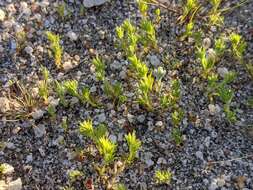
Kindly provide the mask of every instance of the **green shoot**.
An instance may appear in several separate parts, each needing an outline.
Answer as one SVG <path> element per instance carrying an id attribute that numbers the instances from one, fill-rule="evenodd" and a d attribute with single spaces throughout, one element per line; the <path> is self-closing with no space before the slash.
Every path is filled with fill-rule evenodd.
<path id="1" fill-rule="evenodd" d="M 68 129 L 68 122 L 67 117 L 63 117 L 62 120 L 61 127 L 64 129 L 65 133 Z"/>
<path id="2" fill-rule="evenodd" d="M 66 5 L 64 2 L 60 4 L 57 6 L 57 12 L 61 19 L 64 20 L 66 7 Z"/>
<path id="3" fill-rule="evenodd" d="M 221 38 L 216 39 L 215 42 L 215 48 L 214 49 L 217 55 L 220 56 L 224 54 L 226 47 L 225 41 L 224 38 L 221 37 Z"/>
<path id="4" fill-rule="evenodd" d="M 146 17 L 147 16 L 148 6 L 145 1 L 141 0 L 139 0 L 137 1 L 139 10 L 143 17 Z"/>
<path id="5" fill-rule="evenodd" d="M 62 64 L 61 65 L 62 57 L 62 52 L 63 52 L 62 48 L 60 44 L 60 36 L 53 33 L 49 31 L 47 31 L 46 34 L 48 39 L 50 43 L 50 47 L 54 55 L 54 60 L 56 65 L 58 69 L 61 68 Z"/>
<path id="6" fill-rule="evenodd" d="M 105 165 L 106 165 L 110 164 L 115 158 L 115 153 L 117 149 L 117 144 L 114 143 L 110 141 L 107 137 L 103 136 L 104 137 L 99 138 L 97 145 L 97 147 L 99 151 L 99 152 L 103 157 L 103 161 L 104 159 Z"/>
<path id="7" fill-rule="evenodd" d="M 95 141 L 95 143 L 102 137 L 106 135 L 107 131 L 107 129 L 106 125 L 102 124 L 101 123 L 98 127 L 94 128 L 91 120 L 85 120 L 87 121 L 80 122 L 79 126 L 79 130 L 81 134 L 90 138 L 94 141 Z"/>
<path id="8" fill-rule="evenodd" d="M 141 42 L 145 48 L 152 47 L 156 49 L 157 48 L 157 44 L 156 33 L 155 27 L 151 21 L 146 19 L 143 19 L 141 22 L 141 26 L 140 26 L 141 28 L 144 33 L 141 37 Z"/>
<path id="9" fill-rule="evenodd" d="M 213 69 L 216 59 L 216 57 L 215 52 L 214 52 L 208 56 L 207 57 L 207 52 L 205 48 L 203 47 L 199 48 L 197 48 L 197 56 L 200 60 L 203 70 L 203 75 L 205 78 L 209 75 L 211 70 Z"/>
<path id="10" fill-rule="evenodd" d="M 246 49 L 246 43 L 239 34 L 233 33 L 230 35 L 230 39 L 232 46 L 232 51 L 235 57 L 239 59 L 241 62 L 244 53 Z"/>
<path id="11" fill-rule="evenodd" d="M 160 14 L 161 16 L 161 12 L 159 8 L 158 7 L 155 11 L 155 15 L 156 17 L 155 22 L 158 24 L 160 22 L 161 18 Z"/>
<path id="12" fill-rule="evenodd" d="M 93 59 L 92 64 L 95 66 L 96 76 L 99 81 L 103 81 L 105 77 L 105 68 L 106 68 L 105 64 L 102 59 L 100 59 L 97 55 L 96 58 Z"/>
<path id="13" fill-rule="evenodd" d="M 139 100 L 138 98 L 139 103 L 147 108 L 147 110 L 151 111 L 153 108 L 151 100 L 150 93 L 152 91 L 153 87 L 154 79 L 152 75 L 152 73 L 145 75 L 140 81 L 138 86 L 140 95 L 139 96 Z"/>
<path id="14" fill-rule="evenodd" d="M 49 105 L 47 109 L 48 113 L 51 118 L 51 119 L 55 119 L 56 117 L 56 108 L 54 106 L 50 105 Z"/>
<path id="15" fill-rule="evenodd" d="M 39 92 L 40 98 L 41 96 L 46 104 L 48 103 L 49 91 L 49 72 L 46 67 L 42 67 L 41 69 L 42 71 L 43 79 L 39 85 Z"/>
<path id="16" fill-rule="evenodd" d="M 67 106 L 67 102 L 65 98 L 66 88 L 65 90 L 65 85 L 62 83 L 57 82 L 59 81 L 55 81 L 55 87 L 56 93 L 60 100 L 60 104 L 61 104 L 66 107 Z"/>
<path id="17" fill-rule="evenodd" d="M 75 97 L 80 98 L 80 96 L 78 92 L 78 81 L 76 80 L 68 80 L 64 82 L 64 86 L 66 90 L 66 92 L 70 95 Z"/>
<path id="18" fill-rule="evenodd" d="M 183 7 L 183 14 L 179 17 L 178 21 L 179 19 L 180 23 L 181 23 L 185 22 L 188 17 L 191 17 L 192 18 L 196 12 L 199 6 L 197 0 L 187 0 L 185 5 Z"/>
<path id="19" fill-rule="evenodd" d="M 97 102 L 93 99 L 90 93 L 90 92 L 89 88 L 83 88 L 82 93 L 80 97 L 82 102 L 85 103 L 87 103 L 94 107 L 97 107 L 98 106 Z"/>
<path id="20" fill-rule="evenodd" d="M 172 114 L 171 116 L 172 120 L 172 123 L 174 127 L 178 127 L 180 124 L 183 118 L 184 114 L 182 110 L 180 108 L 179 110 L 175 110 Z"/>
<path id="21" fill-rule="evenodd" d="M 223 25 L 224 19 L 223 15 L 222 17 L 221 15 L 222 11 L 219 8 L 220 5 L 222 0 L 211 0 L 210 3 L 212 4 L 212 8 L 209 14 L 209 24 L 212 25 L 220 26 Z"/>
<path id="22" fill-rule="evenodd" d="M 137 152 L 139 149 L 141 145 L 141 141 L 136 138 L 135 132 L 131 133 L 133 134 L 129 133 L 128 135 L 125 135 L 125 138 L 127 142 L 129 149 L 129 154 L 127 160 L 128 163 L 132 163 L 136 156 Z"/>
<path id="23" fill-rule="evenodd" d="M 126 96 L 123 95 L 123 89 L 121 83 L 117 82 L 115 84 L 111 84 L 106 80 L 105 79 L 103 89 L 106 95 L 113 100 L 114 104 L 116 102 L 121 104 L 125 102 L 126 100 Z"/>
<path id="24" fill-rule="evenodd" d="M 68 176 L 70 181 L 73 182 L 77 180 L 81 177 L 85 175 L 80 171 L 78 170 L 71 170 L 70 172 L 69 170 Z"/>
<path id="25" fill-rule="evenodd" d="M 173 128 L 172 131 L 171 136 L 176 145 L 178 146 L 182 145 L 183 141 L 182 133 L 181 132 L 179 128 L 177 127 L 175 128 Z"/>
<path id="26" fill-rule="evenodd" d="M 129 56 L 128 59 L 131 63 L 131 66 L 132 68 L 136 73 L 139 78 L 141 78 L 147 75 L 148 72 L 148 68 L 145 63 L 141 62 L 142 61 L 138 59 L 136 55 L 131 55 L 133 56 Z"/>
<path id="27" fill-rule="evenodd" d="M 157 170 L 155 173 L 155 180 L 157 184 L 170 184 L 172 177 L 172 173 L 169 171 L 165 171 Z"/>
<path id="28" fill-rule="evenodd" d="M 120 183 L 119 185 L 118 183 L 116 190 L 127 190 L 127 189 L 124 184 Z"/>

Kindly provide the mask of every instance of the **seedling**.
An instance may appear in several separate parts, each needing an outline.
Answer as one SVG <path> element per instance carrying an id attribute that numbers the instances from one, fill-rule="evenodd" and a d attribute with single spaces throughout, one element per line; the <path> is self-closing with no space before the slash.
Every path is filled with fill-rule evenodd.
<path id="1" fill-rule="evenodd" d="M 155 49 L 157 48 L 157 45 L 156 32 L 154 24 L 149 20 L 145 19 L 144 18 L 141 22 L 141 26 L 140 26 L 143 32 L 145 32 L 141 36 L 140 40 L 144 47 L 145 48 L 151 47 Z"/>
<path id="2" fill-rule="evenodd" d="M 61 19 L 64 20 L 66 8 L 66 4 L 63 2 L 64 3 L 60 3 L 57 8 L 57 12 Z"/>
<path id="3" fill-rule="evenodd" d="M 60 100 L 59 102 L 65 107 L 68 105 L 67 100 L 66 102 L 65 95 L 66 91 L 65 86 L 63 83 L 59 83 L 58 81 L 55 81 L 55 87 L 56 93 Z"/>
<path id="4" fill-rule="evenodd" d="M 48 103 L 49 91 L 49 72 L 46 67 L 42 67 L 41 69 L 42 71 L 43 79 L 40 83 L 39 86 L 39 93 L 40 97 L 42 97 L 46 105 Z"/>
<path id="5" fill-rule="evenodd" d="M 64 129 L 65 133 L 68 129 L 68 124 L 67 117 L 63 117 L 62 120 L 61 127 Z"/>
<path id="6" fill-rule="evenodd" d="M 156 24 L 160 23 L 161 17 L 161 12 L 159 8 L 158 7 L 155 11 L 156 20 L 155 18 L 155 20 Z"/>
<path id="7" fill-rule="evenodd" d="M 210 73 L 210 72 L 213 68 L 216 60 L 216 57 L 215 52 L 211 53 L 210 52 L 208 56 L 207 57 L 207 52 L 205 48 L 204 47 L 198 48 L 197 49 L 197 56 L 200 60 L 203 70 L 203 75 L 206 79 Z"/>
<path id="8" fill-rule="evenodd" d="M 76 97 L 80 99 L 80 96 L 78 92 L 78 81 L 76 80 L 68 80 L 64 82 L 64 86 L 66 90 L 67 93 L 72 96 Z"/>
<path id="9" fill-rule="evenodd" d="M 191 19 L 192 21 L 192 19 L 196 13 L 199 8 L 199 6 L 197 0 L 187 0 L 185 5 L 183 7 L 183 13 L 178 19 L 180 23 L 184 23 L 187 19 L 188 18 L 190 17 Z"/>
<path id="10" fill-rule="evenodd" d="M 182 145 L 183 141 L 183 137 L 181 132 L 179 128 L 178 127 L 174 127 L 172 130 L 171 136 L 176 145 L 178 146 Z"/>
<path id="11" fill-rule="evenodd" d="M 92 120 L 85 120 L 87 121 L 80 122 L 79 126 L 79 130 L 81 134 L 90 138 L 96 143 L 101 137 L 105 136 L 107 132 L 107 128 L 104 124 L 100 124 L 98 127 L 94 128 L 93 127 Z"/>
<path id="12" fill-rule="evenodd" d="M 49 115 L 51 118 L 51 119 L 55 119 L 56 117 L 56 108 L 54 106 L 50 105 L 49 105 L 47 110 Z"/>
<path id="13" fill-rule="evenodd" d="M 139 149 L 141 145 L 141 141 L 136 138 L 135 132 L 131 133 L 133 134 L 129 133 L 128 135 L 125 135 L 125 139 L 126 139 L 129 149 L 129 154 L 127 160 L 128 163 L 132 163 L 134 160 L 136 156 L 137 152 Z"/>
<path id="14" fill-rule="evenodd" d="M 83 88 L 81 96 L 80 95 L 81 100 L 83 103 L 87 103 L 94 107 L 97 107 L 98 105 L 97 103 L 91 95 L 90 92 L 89 88 L 85 87 L 87 88 Z"/>
<path id="15" fill-rule="evenodd" d="M 70 182 L 73 182 L 79 179 L 83 176 L 85 175 L 80 171 L 78 170 L 72 170 L 70 171 L 69 171 L 68 175 Z"/>
<path id="16" fill-rule="evenodd" d="M 138 78 L 140 78 L 145 77 L 148 73 L 148 68 L 145 63 L 141 62 L 141 60 L 136 57 L 138 56 L 134 55 L 133 56 L 129 56 L 128 59 L 131 63 L 131 67 L 135 73 L 136 73 Z"/>
<path id="17" fill-rule="evenodd" d="M 221 15 L 222 13 L 222 12 L 219 8 L 222 0 L 211 0 L 210 3 L 212 4 L 212 8 L 209 14 L 209 24 L 212 25 L 220 26 L 223 25 L 224 19 L 225 18 Z"/>
<path id="18" fill-rule="evenodd" d="M 147 16 L 148 6 L 145 2 L 146 1 L 140 0 L 137 1 L 139 10 L 143 17 L 146 17 Z"/>
<path id="19" fill-rule="evenodd" d="M 54 58 L 55 63 L 58 69 L 61 68 L 62 64 L 61 65 L 62 57 L 62 52 L 63 52 L 62 48 L 60 44 L 60 36 L 48 31 L 46 33 L 48 39 L 50 43 L 50 47 L 52 52 L 53 52 Z"/>
<path id="20" fill-rule="evenodd" d="M 173 111 L 175 112 L 173 112 L 171 117 L 172 119 L 172 123 L 174 127 L 178 127 L 180 124 L 183 118 L 184 114 L 182 110 L 180 109 L 176 110 Z"/>
<path id="21" fill-rule="evenodd" d="M 226 47 L 225 41 L 224 38 L 221 37 L 221 38 L 216 39 L 215 42 L 215 48 L 214 49 L 216 53 L 218 56 L 222 56 L 224 54 Z"/>
<path id="22" fill-rule="evenodd" d="M 153 88 L 154 80 L 154 79 L 151 72 L 150 74 L 148 74 L 141 79 L 139 83 L 138 90 L 140 94 L 139 95 L 138 102 L 145 107 L 146 107 L 146 109 L 150 111 L 154 108 L 153 107 L 150 94 Z"/>
<path id="23" fill-rule="evenodd" d="M 169 171 L 168 171 L 164 170 L 166 171 L 158 170 L 155 172 L 155 176 L 154 177 L 157 184 L 170 184 L 171 182 L 172 177 L 172 173 Z"/>
<path id="24" fill-rule="evenodd" d="M 117 148 L 117 144 L 112 142 L 113 141 L 111 141 L 105 136 L 104 136 L 100 138 L 99 139 L 97 143 L 97 147 L 100 153 L 103 157 L 103 158 L 105 165 L 107 165 L 111 163 L 115 158 L 115 153 Z"/>
<path id="25" fill-rule="evenodd" d="M 164 67 L 159 66 L 158 69 L 155 70 L 156 78 L 156 82 L 157 86 L 156 91 L 159 93 L 161 90 L 163 86 L 162 80 L 164 77 L 166 73 L 166 71 L 162 68 Z"/>
<path id="26" fill-rule="evenodd" d="M 106 68 L 105 64 L 102 59 L 97 56 L 97 57 L 93 59 L 92 64 L 95 66 L 96 76 L 99 81 L 103 81 L 105 77 L 105 68 Z"/>
<path id="27" fill-rule="evenodd" d="M 123 184 L 118 184 L 116 190 L 127 190 L 126 186 Z"/>
<path id="28" fill-rule="evenodd" d="M 238 60 L 242 61 L 242 58 L 244 53 L 246 49 L 246 43 L 239 34 L 233 33 L 230 35 L 230 39 L 232 46 L 232 51 L 234 55 Z"/>
<path id="29" fill-rule="evenodd" d="M 106 95 L 113 100 L 114 104 L 117 103 L 121 104 L 125 102 L 127 98 L 127 97 L 123 95 L 123 89 L 121 83 L 117 82 L 115 84 L 111 84 L 106 80 L 105 79 L 103 89 Z"/>

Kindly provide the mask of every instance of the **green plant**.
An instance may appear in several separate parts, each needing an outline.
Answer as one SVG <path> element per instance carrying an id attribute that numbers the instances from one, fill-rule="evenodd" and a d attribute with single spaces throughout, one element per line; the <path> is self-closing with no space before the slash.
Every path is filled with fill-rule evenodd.
<path id="1" fill-rule="evenodd" d="M 82 93 L 80 97 L 82 102 L 85 103 L 87 103 L 94 107 L 98 107 L 98 104 L 97 103 L 91 95 L 89 88 L 86 87 L 82 89 Z"/>
<path id="2" fill-rule="evenodd" d="M 172 129 L 171 136 L 176 145 L 179 146 L 181 145 L 183 141 L 183 137 L 181 132 L 179 128 L 177 127 L 175 127 Z"/>
<path id="3" fill-rule="evenodd" d="M 79 98 L 80 98 L 80 96 L 78 90 L 78 81 L 76 80 L 67 80 L 66 82 L 65 80 L 63 84 L 66 90 L 66 92 L 72 96 Z"/>
<path id="4" fill-rule="evenodd" d="M 178 19 L 180 23 L 184 23 L 187 19 L 188 17 L 189 19 L 189 16 L 191 21 L 192 19 L 196 13 L 199 8 L 199 6 L 197 0 L 187 0 L 184 6 L 183 7 L 183 13 Z"/>
<path id="5" fill-rule="evenodd" d="M 158 170 L 155 172 L 155 176 L 154 177 L 157 184 L 170 184 L 172 177 L 172 173 L 169 171 L 164 170 L 166 171 Z"/>
<path id="6" fill-rule="evenodd" d="M 56 93 L 60 100 L 59 102 L 60 102 L 65 108 L 68 104 L 65 98 L 66 89 L 64 83 L 60 83 L 57 81 L 55 81 L 55 87 Z"/>
<path id="7" fill-rule="evenodd" d="M 72 170 L 68 172 L 68 176 L 70 181 L 73 182 L 77 180 L 81 177 L 84 176 L 83 172 L 82 172 L 78 170 Z"/>
<path id="8" fill-rule="evenodd" d="M 241 62 L 243 55 L 244 51 L 245 53 L 246 47 L 246 43 L 239 34 L 233 33 L 229 36 L 232 46 L 232 51 L 235 57 L 239 59 Z"/>
<path id="9" fill-rule="evenodd" d="M 133 132 L 131 133 L 127 134 L 129 135 L 125 135 L 125 138 L 127 142 L 129 149 L 129 154 L 127 160 L 128 163 L 132 163 L 136 156 L 137 152 L 139 149 L 141 145 L 141 141 L 136 138 L 135 132 Z"/>
<path id="10" fill-rule="evenodd" d="M 223 37 L 221 37 L 215 40 L 215 48 L 214 49 L 217 55 L 220 56 L 224 54 L 226 47 L 225 41 Z"/>
<path id="11" fill-rule="evenodd" d="M 67 117 L 63 117 L 62 120 L 61 125 L 60 126 L 64 129 L 65 133 L 68 129 L 68 122 Z"/>
<path id="12" fill-rule="evenodd" d="M 56 9 L 58 14 L 62 20 L 64 20 L 66 8 L 66 4 L 63 2 L 64 3 L 60 3 L 57 7 L 57 9 Z"/>
<path id="13" fill-rule="evenodd" d="M 124 184 L 120 183 L 119 185 L 118 183 L 116 190 L 127 190 L 126 186 Z"/>
<path id="14" fill-rule="evenodd" d="M 140 27 L 143 32 L 143 33 L 140 37 L 140 41 L 143 45 L 146 48 L 151 47 L 156 49 L 157 47 L 156 31 L 155 28 L 154 24 L 152 23 L 153 22 L 147 19 L 143 19 L 141 22 L 141 23 Z"/>
<path id="15" fill-rule="evenodd" d="M 96 76 L 99 81 L 104 81 L 105 77 L 105 68 L 106 68 L 105 64 L 102 59 L 100 59 L 97 55 L 96 58 L 93 59 L 92 64 L 95 66 Z"/>
<path id="16" fill-rule="evenodd" d="M 216 56 L 215 52 L 209 52 L 209 54 L 207 57 L 207 52 L 205 48 L 204 47 L 200 47 L 200 49 L 198 46 L 197 51 L 197 56 L 200 60 L 201 66 L 202 64 L 203 71 L 203 75 L 206 79 L 210 73 L 210 72 L 213 68 L 216 61 Z"/>
<path id="17" fill-rule="evenodd" d="M 174 111 L 171 115 L 172 122 L 173 126 L 177 127 L 178 126 L 179 126 L 183 118 L 184 114 L 182 110 L 180 109 L 176 110 L 174 110 Z"/>
<path id="18" fill-rule="evenodd" d="M 105 136 L 107 132 L 107 128 L 106 125 L 102 124 L 101 123 L 98 127 L 94 128 L 92 122 L 92 120 L 85 120 L 87 121 L 80 122 L 79 126 L 79 130 L 81 134 L 90 138 L 94 141 L 97 142 L 101 137 Z"/>
<path id="19" fill-rule="evenodd" d="M 47 111 L 48 111 L 49 116 L 53 119 L 57 118 L 56 117 L 56 108 L 52 105 L 48 105 Z"/>
<path id="20" fill-rule="evenodd" d="M 148 6 L 144 0 L 137 0 L 137 2 L 139 10 L 143 17 L 146 17 L 147 16 Z"/>
<path id="21" fill-rule="evenodd" d="M 49 91 L 49 72 L 46 67 L 42 67 L 41 69 L 43 77 L 43 80 L 40 82 L 39 87 L 39 94 L 43 99 L 46 104 L 48 103 Z"/>
<path id="22" fill-rule="evenodd" d="M 159 66 L 158 69 L 155 69 L 156 81 L 156 90 L 159 94 L 163 86 L 162 80 L 164 77 L 166 73 L 166 71 L 162 68 L 164 67 Z"/>
<path id="23" fill-rule="evenodd" d="M 106 79 L 104 82 L 103 89 L 106 95 L 113 100 L 114 103 L 118 103 L 121 104 L 125 102 L 127 98 L 123 94 L 123 88 L 121 84 L 122 83 L 117 82 L 114 84 L 110 84 Z"/>
<path id="24" fill-rule="evenodd" d="M 0 164 L 0 177 L 3 175 L 5 168 L 4 164 Z"/>
<path id="25" fill-rule="evenodd" d="M 145 75 L 139 82 L 138 86 L 139 94 L 138 101 L 139 103 L 147 108 L 147 110 L 151 111 L 153 108 L 153 107 L 150 94 L 153 88 L 154 80 L 154 79 L 151 72 L 150 74 Z"/>
<path id="26" fill-rule="evenodd" d="M 97 147 L 100 153 L 103 157 L 103 159 L 105 163 L 105 165 L 107 165 L 111 163 L 115 158 L 115 153 L 117 148 L 117 144 L 112 142 L 113 141 L 111 141 L 105 136 L 101 137 L 100 137 L 97 143 Z"/>
<path id="27" fill-rule="evenodd" d="M 143 63 L 140 59 L 139 60 L 135 54 L 133 55 L 128 57 L 129 62 L 130 60 L 131 66 L 131 67 L 135 73 L 136 73 L 138 78 L 141 78 L 147 75 L 148 74 L 148 70 L 149 70 L 145 63 Z"/>
<path id="28" fill-rule="evenodd" d="M 224 17 L 220 14 L 222 14 L 222 12 L 219 8 L 222 0 L 210 0 L 210 2 L 212 6 L 212 8 L 208 16 L 209 20 L 209 24 L 212 25 L 220 26 L 223 25 Z"/>
<path id="29" fill-rule="evenodd" d="M 53 33 L 49 31 L 46 32 L 47 39 L 48 39 L 50 43 L 50 47 L 52 51 L 54 56 L 54 60 L 56 65 L 58 69 L 61 68 L 62 64 L 61 65 L 62 57 L 62 52 L 63 52 L 62 48 L 60 44 L 60 36 Z"/>

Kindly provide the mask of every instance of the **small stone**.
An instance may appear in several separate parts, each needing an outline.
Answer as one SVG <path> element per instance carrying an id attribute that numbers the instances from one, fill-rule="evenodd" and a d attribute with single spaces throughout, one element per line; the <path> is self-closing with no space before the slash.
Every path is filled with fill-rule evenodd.
<path id="1" fill-rule="evenodd" d="M 167 164 L 167 162 L 164 158 L 160 157 L 161 158 L 158 158 L 157 164 Z"/>
<path id="2" fill-rule="evenodd" d="M 223 187 L 226 183 L 224 178 L 222 177 L 220 178 L 218 178 L 216 183 L 218 186 L 219 187 Z"/>
<path id="3" fill-rule="evenodd" d="M 71 63 L 73 62 L 69 61 L 65 61 L 67 62 L 64 62 L 62 66 L 64 71 L 67 72 L 71 70 L 77 66 Z"/>
<path id="4" fill-rule="evenodd" d="M 26 48 L 24 49 L 27 54 L 31 55 L 33 52 L 33 48 L 30 46 L 26 46 L 28 47 L 24 47 Z"/>
<path id="5" fill-rule="evenodd" d="M 18 179 L 9 183 L 9 185 L 8 190 L 21 190 L 22 188 L 22 183 L 21 178 L 18 178 Z"/>
<path id="6" fill-rule="evenodd" d="M 203 154 L 201 151 L 197 151 L 195 154 L 198 159 L 203 160 L 204 160 L 203 155 Z"/>
<path id="7" fill-rule="evenodd" d="M 127 116 L 128 121 L 131 123 L 135 122 L 134 121 L 134 115 L 128 113 Z"/>
<path id="8" fill-rule="evenodd" d="M 110 68 L 113 70 L 118 70 L 122 68 L 122 64 L 118 61 L 114 61 L 111 65 L 110 63 Z"/>
<path id="9" fill-rule="evenodd" d="M 114 135 L 110 135 L 109 138 L 112 142 L 116 143 L 117 141 L 117 137 Z"/>
<path id="10" fill-rule="evenodd" d="M 45 111 L 39 109 L 34 111 L 31 113 L 31 116 L 34 117 L 32 118 L 36 120 L 42 118 L 45 112 Z"/>
<path id="11" fill-rule="evenodd" d="M 161 65 L 161 62 L 160 61 L 156 55 L 151 55 L 153 56 L 149 56 L 149 60 L 152 66 L 153 65 L 155 67 L 157 67 Z"/>
<path id="12" fill-rule="evenodd" d="M 14 167 L 6 163 L 1 164 L 1 168 L 2 166 L 3 168 L 2 174 L 7 175 L 9 175 L 13 173 L 14 171 Z"/>
<path id="13" fill-rule="evenodd" d="M 208 188 L 208 190 L 214 190 L 218 189 L 218 187 L 216 183 L 217 182 L 212 182 Z"/>
<path id="14" fill-rule="evenodd" d="M 216 109 L 215 105 L 211 104 L 209 104 L 208 107 L 210 114 L 213 115 L 216 113 Z"/>
<path id="15" fill-rule="evenodd" d="M 105 122 L 106 121 L 106 117 L 105 113 L 102 113 L 98 115 L 97 118 L 98 122 L 101 123 Z"/>
<path id="16" fill-rule="evenodd" d="M 203 41 L 203 46 L 207 49 L 211 47 L 211 42 L 210 38 L 205 38 Z"/>
<path id="17" fill-rule="evenodd" d="M 16 148 L 14 144 L 15 143 L 9 142 L 8 142 L 5 144 L 6 148 L 13 150 Z"/>
<path id="18" fill-rule="evenodd" d="M 34 127 L 33 128 L 34 132 L 36 137 L 39 138 L 45 135 L 46 134 L 46 130 L 44 125 L 39 125 Z"/>
<path id="19" fill-rule="evenodd" d="M 78 38 L 77 34 L 72 31 L 69 31 L 67 34 L 67 35 L 72 41 L 76 41 Z"/>
<path id="20" fill-rule="evenodd" d="M 140 115 L 137 117 L 137 121 L 141 123 L 143 123 L 145 120 L 145 115 Z"/>
<path id="21" fill-rule="evenodd" d="M 34 155 L 30 154 L 26 157 L 26 162 L 28 163 L 33 161 L 33 156 Z"/>
<path id="22" fill-rule="evenodd" d="M 0 10 L 0 21 L 3 21 L 5 18 L 5 13 L 1 8 Z"/>
<path id="23" fill-rule="evenodd" d="M 155 126 L 160 127 L 164 126 L 163 125 L 163 122 L 161 121 L 157 121 L 155 124 Z"/>
<path id="24" fill-rule="evenodd" d="M 8 98 L 4 97 L 0 97 L 0 112 L 5 113 L 10 110 L 10 104 L 9 106 L 10 103 Z"/>
<path id="25" fill-rule="evenodd" d="M 83 0 L 83 3 L 84 7 L 88 8 L 101 5 L 109 1 L 110 0 Z"/>
<path id="26" fill-rule="evenodd" d="M 229 72 L 227 68 L 223 67 L 219 67 L 217 70 L 218 74 L 223 78 L 225 77 L 225 75 Z"/>

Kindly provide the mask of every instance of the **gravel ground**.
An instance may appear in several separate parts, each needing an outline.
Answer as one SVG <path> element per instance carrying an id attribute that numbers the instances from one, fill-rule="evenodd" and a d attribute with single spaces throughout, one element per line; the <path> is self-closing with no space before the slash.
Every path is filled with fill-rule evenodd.
<path id="1" fill-rule="evenodd" d="M 210 104 L 203 90 L 205 84 L 198 81 L 198 75 L 201 68 L 193 57 L 185 56 L 189 47 L 186 43 L 175 40 L 182 29 L 175 24 L 176 16 L 162 10 L 162 21 L 158 30 L 159 42 L 161 54 L 153 53 L 147 60 L 152 56 L 158 59 L 157 64 L 164 64 L 167 71 L 165 81 L 169 82 L 175 75 L 180 77 L 182 88 L 182 98 L 179 105 L 185 110 L 185 117 L 180 127 L 183 132 L 184 141 L 181 147 L 176 146 L 171 137 L 172 126 L 169 111 L 164 113 L 150 113 L 140 108 L 137 104 L 129 102 L 114 109 L 112 103 L 103 94 L 100 83 L 96 82 L 94 72 L 90 63 L 96 52 L 106 60 L 108 79 L 122 81 L 125 90 L 128 86 L 127 81 L 133 80 L 126 77 L 128 65 L 119 50 L 114 46 L 115 38 L 115 27 L 121 24 L 126 18 L 130 18 L 135 23 L 141 18 L 133 1 L 116 0 L 97 7 L 85 9 L 81 15 L 80 8 L 81 1 L 68 0 L 67 4 L 71 16 L 62 21 L 56 11 L 57 2 L 49 0 L 36 1 L 0 0 L 0 8 L 5 14 L 5 18 L 0 21 L 0 96 L 5 96 L 8 89 L 7 81 L 12 80 L 19 80 L 33 86 L 39 78 L 40 65 L 46 66 L 49 70 L 52 77 L 59 80 L 68 79 L 78 79 L 81 85 L 91 87 L 96 96 L 103 100 L 104 109 L 96 109 L 76 103 L 75 99 L 71 99 L 73 106 L 67 109 L 61 106 L 57 107 L 56 121 L 52 121 L 46 113 L 43 118 L 12 121 L 2 115 L 0 123 L 0 163 L 7 163 L 13 166 L 16 171 L 12 179 L 21 178 L 24 190 L 41 189 L 59 189 L 68 183 L 68 170 L 79 169 L 85 174 L 86 179 L 92 178 L 96 189 L 103 189 L 99 184 L 90 159 L 86 158 L 79 160 L 72 156 L 77 149 L 86 149 L 91 148 L 90 141 L 79 134 L 78 127 L 78 122 L 88 118 L 93 118 L 94 124 L 107 123 L 110 133 L 110 138 L 119 142 L 119 154 L 127 150 L 123 135 L 129 130 L 135 129 L 142 142 L 142 147 L 134 164 L 120 175 L 119 180 L 126 185 L 128 189 L 144 189 L 214 190 L 253 189 L 253 110 L 247 104 L 247 100 L 253 93 L 253 82 L 244 67 L 229 56 L 217 66 L 217 73 L 219 67 L 237 71 L 237 80 L 231 85 L 236 92 L 232 105 L 236 112 L 238 120 L 235 124 L 231 124 L 226 121 L 225 116 L 220 110 L 222 106 L 220 101 L 215 102 L 218 110 L 210 110 Z M 236 31 L 242 35 L 248 44 L 245 59 L 253 62 L 253 4 L 250 0 L 246 5 L 226 14 L 224 31 Z M 43 33 L 48 30 L 61 35 L 61 42 L 64 49 L 63 61 L 70 63 L 71 70 L 68 63 L 64 72 L 60 72 L 55 68 L 52 58 L 48 57 L 48 43 Z M 168 169 L 174 174 L 170 185 L 156 185 L 153 176 L 157 169 Z M 163 62 L 163 56 L 172 52 L 177 52 L 173 56 L 182 62 L 182 66 L 176 70 L 172 70 L 170 65 Z M 16 33 L 23 30 L 27 32 L 27 39 L 20 45 L 17 41 Z M 64 116 L 68 117 L 69 130 L 66 134 L 60 126 L 61 121 Z M 231 6 L 239 1 L 225 1 L 224 6 Z M 74 184 L 76 189 L 85 189 L 83 183 Z M 134 90 L 128 90 L 125 94 L 129 97 L 133 96 Z M 211 31 L 207 36 L 212 37 Z"/>

